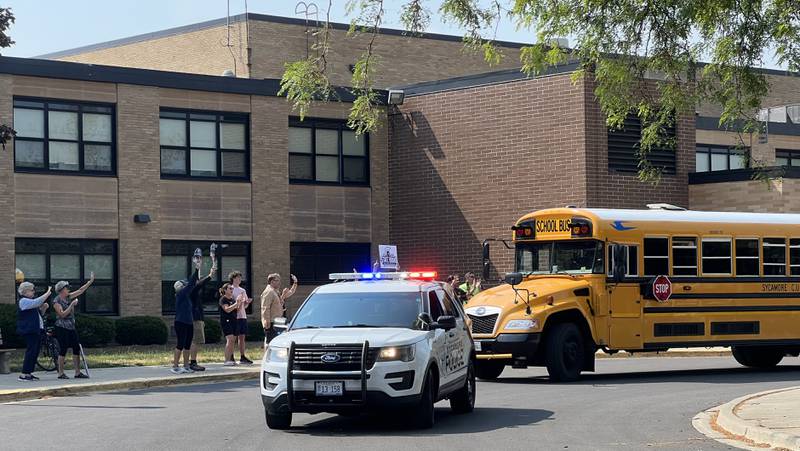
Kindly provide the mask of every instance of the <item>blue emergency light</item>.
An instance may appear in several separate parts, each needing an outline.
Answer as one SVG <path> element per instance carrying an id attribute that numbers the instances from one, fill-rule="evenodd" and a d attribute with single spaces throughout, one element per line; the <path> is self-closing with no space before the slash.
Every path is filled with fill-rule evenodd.
<path id="1" fill-rule="evenodd" d="M 381 279 L 390 280 L 400 280 L 411 279 L 434 280 L 438 274 L 434 271 L 414 271 L 410 272 L 368 272 L 362 273 L 358 272 L 348 273 L 333 273 L 329 274 L 329 280 L 377 280 Z"/>

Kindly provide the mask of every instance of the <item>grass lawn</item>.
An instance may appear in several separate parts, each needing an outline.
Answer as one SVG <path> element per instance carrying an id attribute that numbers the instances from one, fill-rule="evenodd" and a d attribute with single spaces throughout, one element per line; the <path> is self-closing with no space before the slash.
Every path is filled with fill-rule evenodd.
<path id="1" fill-rule="evenodd" d="M 136 366 L 171 365 L 174 348 L 174 344 L 165 345 L 135 346 L 116 346 L 100 348 L 84 348 L 90 369 L 97 368 Z M 198 361 L 201 365 L 205 363 L 222 363 L 224 359 L 224 343 L 206 344 L 198 354 Z M 261 342 L 248 342 L 246 350 L 248 358 L 258 363 L 263 354 Z M 19 349 L 10 356 L 11 372 L 20 372 L 25 349 Z M 71 349 L 67 353 L 65 365 L 68 372 L 72 370 Z M 238 346 L 233 353 L 238 361 Z"/>

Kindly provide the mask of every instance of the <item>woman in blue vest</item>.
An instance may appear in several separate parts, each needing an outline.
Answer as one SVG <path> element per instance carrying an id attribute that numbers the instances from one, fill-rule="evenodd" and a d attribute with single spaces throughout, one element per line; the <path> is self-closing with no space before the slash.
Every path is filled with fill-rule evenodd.
<path id="1" fill-rule="evenodd" d="M 19 377 L 19 381 L 35 381 L 40 379 L 32 374 L 39 352 L 41 340 L 41 335 L 44 325 L 41 314 L 43 314 L 50 305 L 45 302 L 51 293 L 51 287 L 40 297 L 34 299 L 34 285 L 29 282 L 23 282 L 19 285 L 18 292 L 20 295 L 18 306 L 17 325 L 17 333 L 25 339 L 26 345 L 26 350 L 23 363 L 22 373 Z"/>

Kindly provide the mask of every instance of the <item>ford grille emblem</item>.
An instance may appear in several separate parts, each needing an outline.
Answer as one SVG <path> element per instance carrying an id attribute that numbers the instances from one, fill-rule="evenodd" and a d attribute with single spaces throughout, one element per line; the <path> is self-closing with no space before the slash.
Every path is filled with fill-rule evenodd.
<path id="1" fill-rule="evenodd" d="M 326 353 L 321 356 L 321 358 L 322 362 L 327 363 L 335 363 L 340 361 L 341 357 L 339 354 L 335 353 Z"/>
<path id="2" fill-rule="evenodd" d="M 479 307 L 476 311 L 477 315 L 483 315 L 487 312 L 486 311 L 485 307 Z"/>

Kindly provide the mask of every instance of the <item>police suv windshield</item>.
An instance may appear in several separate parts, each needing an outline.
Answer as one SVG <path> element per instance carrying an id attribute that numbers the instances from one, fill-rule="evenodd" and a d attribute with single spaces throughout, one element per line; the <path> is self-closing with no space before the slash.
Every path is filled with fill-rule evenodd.
<path id="1" fill-rule="evenodd" d="M 555 274 L 559 273 L 580 274 L 603 273 L 603 243 L 596 240 L 584 240 L 580 241 L 564 240 L 558 241 L 523 243 L 517 243 L 515 248 L 516 264 L 516 270 L 525 274 Z"/>
<path id="2" fill-rule="evenodd" d="M 315 293 L 307 300 L 295 317 L 290 329 L 317 328 L 376 327 L 390 327 L 418 329 L 418 316 L 423 311 L 419 292 L 364 292 L 362 293 Z"/>

